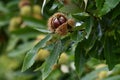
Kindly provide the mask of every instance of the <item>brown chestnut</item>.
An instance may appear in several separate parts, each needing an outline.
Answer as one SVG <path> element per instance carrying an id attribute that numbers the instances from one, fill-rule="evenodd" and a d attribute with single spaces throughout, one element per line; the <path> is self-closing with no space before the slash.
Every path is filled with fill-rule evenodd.
<path id="1" fill-rule="evenodd" d="M 66 22 L 66 18 L 62 16 L 59 17 L 59 22 L 62 24 Z"/>
<path id="2" fill-rule="evenodd" d="M 54 28 L 56 28 L 60 26 L 60 23 L 58 19 L 56 18 L 55 17 L 52 21 L 52 24 Z"/>
<path id="3" fill-rule="evenodd" d="M 68 32 L 72 31 L 72 29 L 74 26 L 74 20 L 70 19 L 67 19 L 65 15 L 62 13 L 58 13 L 60 12 L 56 13 L 48 19 L 48 27 L 51 32 L 58 34 L 62 36 L 66 35 Z"/>

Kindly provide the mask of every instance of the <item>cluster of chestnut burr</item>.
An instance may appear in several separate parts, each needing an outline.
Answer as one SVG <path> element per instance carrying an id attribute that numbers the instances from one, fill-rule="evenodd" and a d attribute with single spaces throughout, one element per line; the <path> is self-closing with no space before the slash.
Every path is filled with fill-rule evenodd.
<path id="1" fill-rule="evenodd" d="M 67 34 L 67 33 L 71 31 L 74 26 L 75 23 L 73 19 L 67 19 L 67 17 L 62 13 L 58 13 L 60 12 L 56 13 L 52 16 L 49 18 L 48 23 L 48 27 L 51 32 L 58 34 L 62 36 Z"/>

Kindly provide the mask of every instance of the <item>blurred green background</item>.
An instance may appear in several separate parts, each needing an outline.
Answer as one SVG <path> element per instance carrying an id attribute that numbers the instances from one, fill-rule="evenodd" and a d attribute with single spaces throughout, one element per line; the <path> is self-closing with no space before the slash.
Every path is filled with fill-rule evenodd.
<path id="1" fill-rule="evenodd" d="M 22 67 L 24 58 L 26 53 L 27 52 L 39 41 L 44 38 L 48 31 L 47 28 L 47 21 L 50 16 L 54 13 L 58 11 L 60 11 L 65 12 L 66 10 L 69 6 L 63 6 L 68 3 L 70 2 L 64 2 L 61 0 L 50 0 L 52 1 L 47 0 L 49 3 L 42 12 L 43 0 L 0 0 L 0 80 L 41 80 L 41 74 L 43 74 L 39 71 L 34 71 L 36 68 L 37 67 L 43 63 L 43 60 L 37 60 L 33 66 L 31 68 L 24 72 L 21 72 Z M 80 80 L 120 80 L 120 64 L 116 65 L 113 69 L 114 70 L 109 71 L 107 66 L 105 60 L 101 60 L 94 58 L 92 58 L 88 60 L 83 69 L 83 73 Z M 76 73 L 74 63 L 74 56 L 68 49 L 68 54 L 62 57 L 62 60 L 67 60 L 60 63 L 62 64 L 56 65 L 55 64 L 54 69 L 52 72 L 46 80 L 78 80 L 78 76 Z M 67 12 L 68 13 L 70 12 L 71 14 L 74 13 L 80 12 L 75 5 L 77 5 L 78 4 L 74 2 L 76 1 L 74 0 L 72 1 L 76 4 L 71 6 Z M 51 7 L 49 11 L 49 6 L 52 6 L 52 9 Z M 75 9 L 76 10 L 72 10 L 71 8 Z M 47 51 L 43 52 L 41 53 L 47 53 L 45 52 Z M 77 1 L 79 1 L 80 0 L 75 0 Z M 90 5 L 89 8 L 91 8 Z M 119 9 L 118 12 L 120 12 Z M 75 16 L 74 16 L 75 18 L 77 17 Z M 66 1 L 68 0 L 64 0 Z M 91 0 L 93 1 L 95 0 Z M 44 11 L 44 15 L 43 13 Z"/>

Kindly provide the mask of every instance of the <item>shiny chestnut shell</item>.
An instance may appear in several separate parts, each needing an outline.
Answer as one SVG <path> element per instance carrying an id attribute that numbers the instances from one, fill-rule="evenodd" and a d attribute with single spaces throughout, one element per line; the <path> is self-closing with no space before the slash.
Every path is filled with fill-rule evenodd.
<path id="1" fill-rule="evenodd" d="M 59 22 L 62 24 L 66 22 L 67 21 L 65 17 L 61 16 L 59 18 Z"/>
<path id="2" fill-rule="evenodd" d="M 55 29 L 56 28 L 60 26 L 60 23 L 58 19 L 57 18 L 53 18 L 52 21 L 52 25 Z"/>
<path id="3" fill-rule="evenodd" d="M 59 17 L 57 17 L 53 18 L 51 22 L 53 27 L 56 29 L 57 28 L 61 25 L 67 21 L 65 17 L 61 16 Z"/>

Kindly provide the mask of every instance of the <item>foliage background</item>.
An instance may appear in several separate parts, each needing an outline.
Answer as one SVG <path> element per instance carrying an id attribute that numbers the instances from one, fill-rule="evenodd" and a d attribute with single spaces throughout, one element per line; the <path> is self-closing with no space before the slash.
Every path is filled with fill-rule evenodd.
<path id="1" fill-rule="evenodd" d="M 119 28 L 120 22 L 119 18 L 120 16 L 120 7 L 119 9 L 120 4 L 120 0 L 73 0 L 69 3 L 64 3 L 63 1 L 59 0 L 30 0 L 32 4 L 31 5 L 31 6 L 38 5 L 41 7 L 41 12 L 38 16 L 42 16 L 42 19 L 35 18 L 32 14 L 23 16 L 20 13 L 20 9 L 18 5 L 20 1 L 18 0 L 1 0 L 0 3 L 0 79 L 3 80 L 41 80 L 45 78 L 48 78 L 45 80 L 102 80 L 119 80 L 120 78 L 120 64 L 119 66 L 120 60 L 120 26 Z M 73 32 L 63 37 L 56 38 L 55 35 L 50 33 L 47 28 L 47 22 L 48 18 L 57 12 L 62 12 L 66 14 L 68 18 L 72 18 L 75 20 L 76 24 L 73 30 Z M 59 57 L 59 55 L 63 52 L 67 52 L 65 53 L 69 56 L 69 60 L 67 64 L 61 64 L 57 69 L 53 70 L 50 68 L 56 63 Z M 35 58 L 36 54 L 40 48 L 49 50 L 51 54 L 50 55 L 45 61 L 35 61 Z M 22 24 L 17 25 L 18 28 L 13 31 L 9 30 L 11 19 L 19 16 L 22 18 Z M 34 45 L 38 35 L 45 35 L 46 37 L 42 40 L 39 41 L 37 45 Z M 63 69 L 62 71 L 60 67 L 66 65 L 68 70 L 69 68 L 69 72 L 64 73 Z M 103 70 L 104 71 L 106 76 L 102 76 L 102 78 L 101 79 L 100 74 Z M 76 70 L 74 70 L 71 66 L 72 62 L 74 64 L 75 62 L 75 66 Z M 50 41 L 51 41 L 50 44 L 45 44 Z M 22 70 L 25 72 L 20 72 L 22 67 Z M 106 63 L 109 66 L 105 66 Z M 101 67 L 100 65 L 105 65 Z M 21 27 L 21 26 L 25 26 L 26 27 Z"/>

